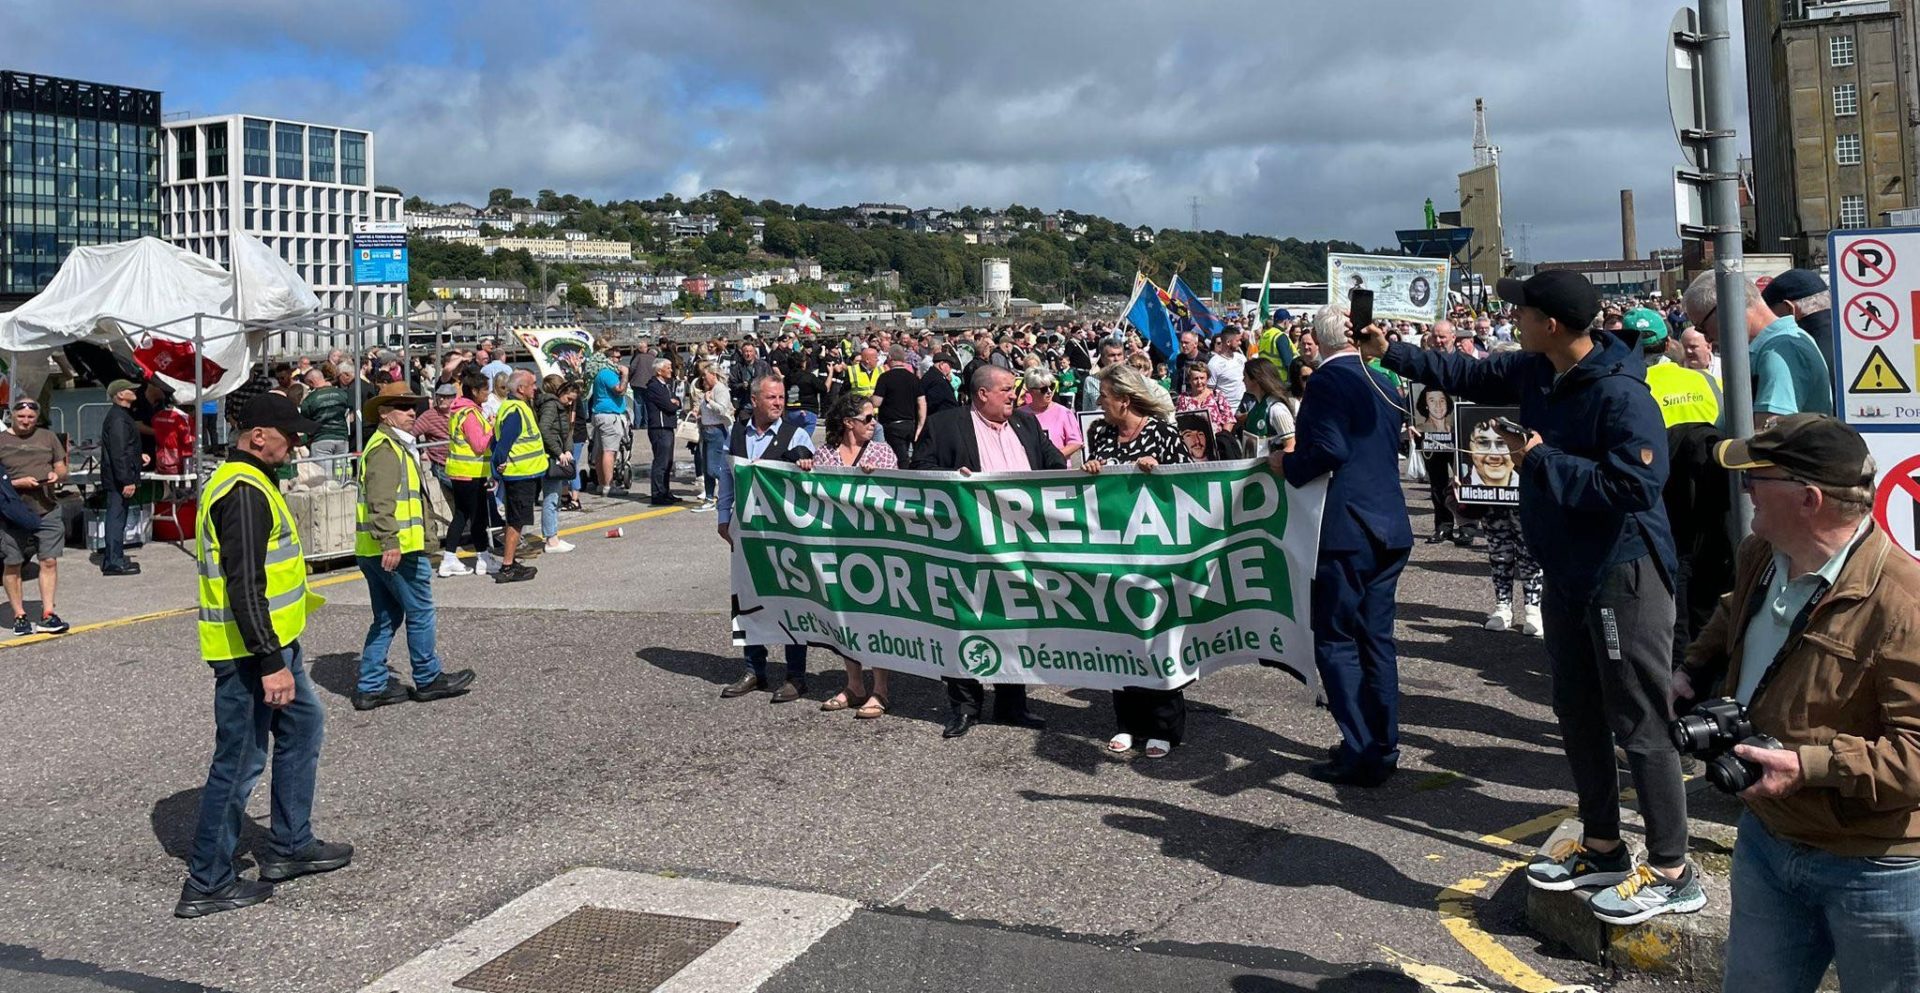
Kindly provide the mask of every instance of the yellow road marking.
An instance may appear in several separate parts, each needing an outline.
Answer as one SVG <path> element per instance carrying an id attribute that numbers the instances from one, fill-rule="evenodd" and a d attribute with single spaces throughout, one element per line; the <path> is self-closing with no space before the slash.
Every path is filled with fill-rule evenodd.
<path id="1" fill-rule="evenodd" d="M 170 609 L 76 625 L 63 634 L 33 634 L 0 641 L 0 650 L 23 647 L 94 631 L 122 627 L 196 613 L 197 606 Z M 602 528 L 619 526 L 683 511 L 683 507 L 676 506 L 656 509 L 576 526 L 558 531 L 559 536 L 578 534 Z M 321 588 L 365 579 L 357 570 L 309 582 L 310 588 Z"/>

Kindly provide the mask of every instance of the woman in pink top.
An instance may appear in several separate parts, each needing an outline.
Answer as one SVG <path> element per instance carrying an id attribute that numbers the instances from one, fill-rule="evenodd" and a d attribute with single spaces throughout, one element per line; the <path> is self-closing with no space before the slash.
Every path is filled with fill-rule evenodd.
<path id="1" fill-rule="evenodd" d="M 896 453 L 884 440 L 876 443 L 876 405 L 870 397 L 857 397 L 849 392 L 836 395 L 827 407 L 824 418 L 826 445 L 814 454 L 813 468 L 852 467 L 868 471 L 899 468 Z M 855 717 L 865 719 L 879 718 L 886 713 L 889 696 L 888 670 L 874 668 L 871 693 L 866 692 L 863 665 L 850 659 L 845 662 L 847 677 L 846 689 L 821 704 L 821 711 L 837 711 L 856 708 Z"/>
<path id="2" fill-rule="evenodd" d="M 451 519 L 448 533 L 442 544 L 443 554 L 439 574 L 444 578 L 473 572 L 457 558 L 458 549 L 464 544 L 475 548 L 479 570 L 484 574 L 491 569 L 494 561 L 489 551 L 488 527 L 490 522 L 488 493 L 491 486 L 491 478 L 465 479 L 451 478 Z M 451 427 L 456 424 L 469 451 L 490 454 L 493 439 L 490 425 L 478 400 L 489 393 L 486 378 L 470 365 L 458 378 L 463 395 L 455 399 L 448 413 Z"/>
<path id="3" fill-rule="evenodd" d="M 1207 412 L 1210 421 L 1217 436 L 1233 431 L 1238 421 L 1238 412 L 1227 400 L 1224 394 L 1209 386 L 1210 374 L 1205 364 L 1196 362 L 1187 366 L 1183 393 L 1175 400 L 1175 412 L 1203 410 Z"/>
<path id="4" fill-rule="evenodd" d="M 1063 457 L 1069 459 L 1084 446 L 1084 438 L 1077 414 L 1065 406 L 1053 402 L 1057 381 L 1053 373 L 1043 368 L 1033 368 L 1025 373 L 1023 383 L 1028 395 L 1028 401 L 1022 409 L 1034 415 Z"/>

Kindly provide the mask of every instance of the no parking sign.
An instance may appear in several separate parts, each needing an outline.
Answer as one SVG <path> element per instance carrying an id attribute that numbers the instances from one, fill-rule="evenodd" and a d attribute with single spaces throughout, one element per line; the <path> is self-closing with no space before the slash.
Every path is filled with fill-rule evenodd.
<path id="1" fill-rule="evenodd" d="M 1886 470 L 1878 484 L 1874 508 L 1875 517 L 1896 544 L 1916 559 L 1920 559 L 1920 456 L 1913 456 Z"/>

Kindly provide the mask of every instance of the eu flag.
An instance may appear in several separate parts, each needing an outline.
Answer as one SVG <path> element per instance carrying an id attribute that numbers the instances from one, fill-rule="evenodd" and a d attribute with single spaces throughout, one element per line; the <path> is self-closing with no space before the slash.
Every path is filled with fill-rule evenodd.
<path id="1" fill-rule="evenodd" d="M 1195 330 L 1205 339 L 1210 339 L 1220 333 L 1224 328 L 1223 322 L 1213 314 L 1204 300 L 1190 289 L 1176 272 L 1169 286 L 1169 294 L 1177 304 L 1177 310 L 1182 311 L 1182 330 Z"/>
<path id="2" fill-rule="evenodd" d="M 1143 276 L 1137 274 L 1133 300 L 1123 316 L 1143 335 L 1147 342 L 1167 360 L 1178 354 L 1179 348 L 1171 317 L 1162 299 L 1162 291 Z"/>

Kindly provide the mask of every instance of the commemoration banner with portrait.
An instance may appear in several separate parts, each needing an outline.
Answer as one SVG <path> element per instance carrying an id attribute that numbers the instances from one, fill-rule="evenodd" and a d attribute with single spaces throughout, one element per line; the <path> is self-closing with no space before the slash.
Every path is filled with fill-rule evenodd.
<path id="1" fill-rule="evenodd" d="M 736 641 L 747 644 L 810 643 L 864 664 L 917 675 L 1094 688 L 1174 688 L 1227 665 L 1260 662 L 1285 669 L 1310 686 L 1316 685 L 1308 596 L 1317 554 L 1325 480 L 1294 490 L 1260 460 L 1162 467 L 1145 474 L 1128 465 L 1090 475 L 1076 471 L 973 474 L 799 468 L 784 463 L 737 460 L 732 581 Z"/>

